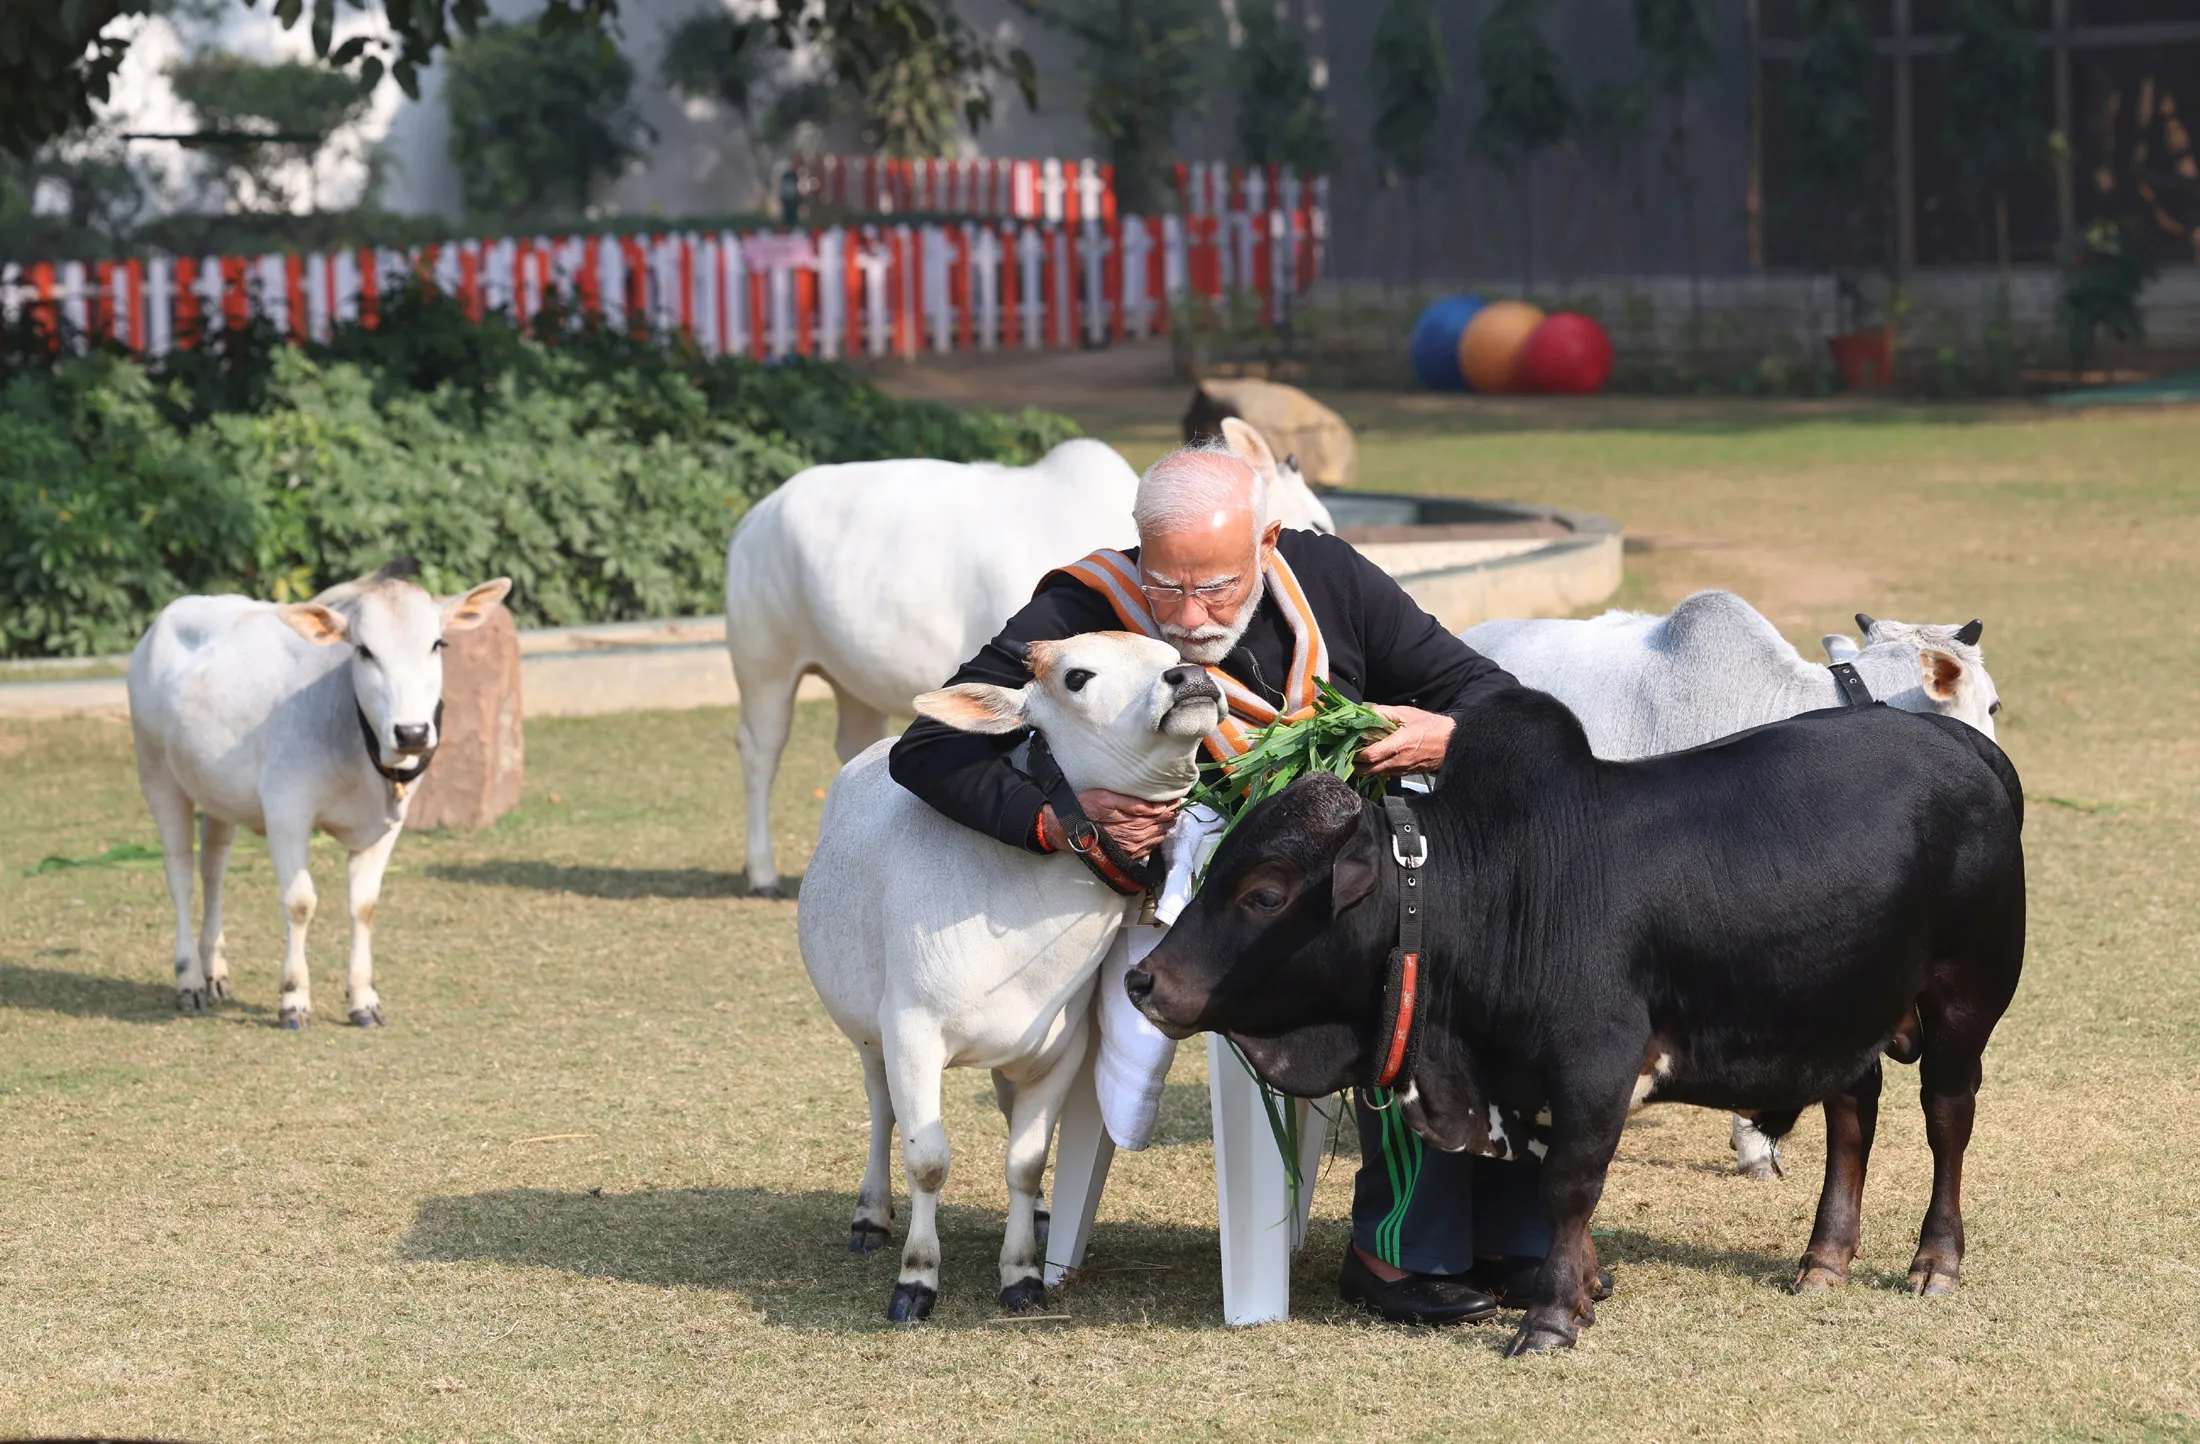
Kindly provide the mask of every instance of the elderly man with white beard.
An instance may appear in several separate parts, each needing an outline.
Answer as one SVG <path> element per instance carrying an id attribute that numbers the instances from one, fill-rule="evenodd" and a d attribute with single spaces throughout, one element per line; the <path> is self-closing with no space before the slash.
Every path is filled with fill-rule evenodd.
<path id="1" fill-rule="evenodd" d="M 1210 761 L 1233 755 L 1262 724 L 1313 705 L 1317 677 L 1398 724 L 1360 754 L 1363 771 L 1391 778 L 1439 771 L 1458 712 L 1491 690 L 1517 685 L 1511 676 L 1452 636 L 1389 577 L 1342 540 L 1269 522 L 1263 478 L 1234 453 L 1215 445 L 1173 452 L 1144 474 L 1133 509 L 1141 546 L 1125 552 L 1101 551 L 1049 574 L 1029 603 L 951 681 L 1017 687 L 1026 681 L 1026 644 L 1106 629 L 1162 636 L 1187 660 L 1207 666 L 1222 687 L 1232 715 L 1204 744 Z M 1396 1108 L 1374 1109 L 1356 1105 L 1363 1160 L 1355 1182 L 1352 1241 L 1342 1261 L 1339 1290 L 1345 1299 L 1391 1320 L 1427 1324 L 1475 1322 L 1526 1296 L 1550 1238 L 1533 1165 L 1438 1153 L 1404 1127 Z M 1068 849 L 1068 837 L 1043 788 L 1009 760 L 1018 737 L 963 733 L 919 718 L 891 752 L 892 777 L 946 816 L 1016 847 L 1047 853 Z M 1175 822 L 1175 808 L 1095 789 L 1078 794 L 1079 807 L 1130 858 L 1159 847 Z"/>

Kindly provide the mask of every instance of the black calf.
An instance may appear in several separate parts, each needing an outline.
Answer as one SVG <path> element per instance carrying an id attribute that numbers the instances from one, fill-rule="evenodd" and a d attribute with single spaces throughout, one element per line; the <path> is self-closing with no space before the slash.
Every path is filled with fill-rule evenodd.
<path id="1" fill-rule="evenodd" d="M 1780 1132 L 1810 1103 L 1825 1103 L 1830 1141 L 1824 1191 L 1797 1287 L 1824 1288 L 1842 1281 L 1857 1250 L 1862 1184 L 1876 1120 L 1882 1050 L 1918 1056 L 1936 1178 L 1910 1281 L 1923 1294 L 1953 1289 L 1963 1249 L 1959 1187 L 1984 1048 L 2020 977 L 2025 909 L 2019 780 L 1995 744 L 1957 722 L 1882 708 L 1809 714 L 1691 752 L 1624 764 L 1594 760 L 1573 715 L 1546 695 L 1523 689 L 1496 694 L 1460 718 L 1438 793 L 1413 803 L 1431 847 L 1419 890 L 1428 916 L 1418 1056 L 1398 1086 L 1409 1123 L 1439 1148 L 1488 1151 L 1504 1121 L 1551 1110 L 1543 1189 L 1556 1239 L 1513 1351 L 1568 1346 L 1592 1313 L 1596 1260 L 1588 1225 L 1630 1107 L 1652 1099 L 1751 1112 Z M 1195 901 L 1129 983 L 1132 998 L 1163 1027 L 1228 1032 L 1271 1085 L 1306 1097 L 1373 1082 L 1395 1049 L 1400 879 L 1385 815 L 1332 776 L 1315 775 L 1261 806 L 1223 844 Z"/>

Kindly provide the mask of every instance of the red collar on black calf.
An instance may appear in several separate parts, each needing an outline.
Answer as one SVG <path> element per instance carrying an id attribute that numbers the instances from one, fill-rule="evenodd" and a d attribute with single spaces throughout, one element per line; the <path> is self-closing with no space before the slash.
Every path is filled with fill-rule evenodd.
<path id="1" fill-rule="evenodd" d="M 1388 1026 L 1377 1042 L 1383 1053 L 1372 1086 L 1388 1088 L 1402 1079 L 1410 1082 L 1417 1063 L 1425 1004 L 1421 870 L 1428 857 L 1428 841 L 1404 798 L 1387 794 L 1383 799 L 1392 856 L 1400 869 L 1401 885 L 1397 948 L 1390 955 L 1381 1017 Z"/>
<path id="2" fill-rule="evenodd" d="M 1104 829 L 1091 822 L 1083 812 L 1074 788 L 1068 783 L 1042 733 L 1032 731 L 1026 767 L 1034 782 L 1041 788 L 1067 834 L 1071 850 L 1108 888 L 1124 896 L 1135 896 L 1160 885 L 1162 873 L 1156 854 L 1135 862 L 1115 844 Z"/>

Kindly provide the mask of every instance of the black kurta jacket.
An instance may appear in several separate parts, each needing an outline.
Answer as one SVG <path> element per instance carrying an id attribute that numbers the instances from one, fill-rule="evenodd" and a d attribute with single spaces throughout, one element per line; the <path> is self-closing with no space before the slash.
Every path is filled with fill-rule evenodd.
<path id="1" fill-rule="evenodd" d="M 1329 651 L 1331 684 L 1351 699 L 1453 714 L 1494 689 L 1516 685 L 1509 674 L 1447 632 L 1388 576 L 1343 540 L 1307 531 L 1284 530 L 1277 548 L 1300 582 Z M 943 814 L 1012 845 L 1037 850 L 1037 818 L 1046 800 L 1039 787 L 1007 760 L 1019 737 L 964 733 L 919 717 L 892 748 L 890 770 L 895 780 Z M 1019 687 L 1031 680 L 1022 660 L 1024 644 L 1122 627 L 1105 597 L 1075 580 L 1055 575 L 951 681 Z M 1271 702 L 1281 704 L 1278 683 L 1287 678 L 1295 641 L 1289 620 L 1264 596 L 1246 633 L 1219 668 Z"/>

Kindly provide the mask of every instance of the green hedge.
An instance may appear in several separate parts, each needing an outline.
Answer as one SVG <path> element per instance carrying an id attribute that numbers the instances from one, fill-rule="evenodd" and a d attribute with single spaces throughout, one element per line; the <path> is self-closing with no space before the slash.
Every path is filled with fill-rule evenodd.
<path id="1" fill-rule="evenodd" d="M 392 305 L 380 330 L 346 329 L 327 346 L 298 351 L 260 329 L 215 339 L 155 367 L 106 353 L 55 363 L 25 336 L 0 347 L 0 656 L 81 655 L 128 650 L 160 605 L 185 592 L 228 591 L 292 600 L 404 554 L 421 560 L 425 585 L 447 592 L 497 574 L 514 578 L 511 607 L 523 625 L 559 625 L 709 612 L 721 607 L 724 544 L 747 507 L 807 464 L 898 456 L 1027 462 L 1077 431 L 1066 419 L 1032 411 L 1013 417 L 893 400 L 838 366 L 703 358 L 688 347 L 589 331 L 545 342 L 498 318 L 473 324 L 448 303 L 417 294 Z"/>

